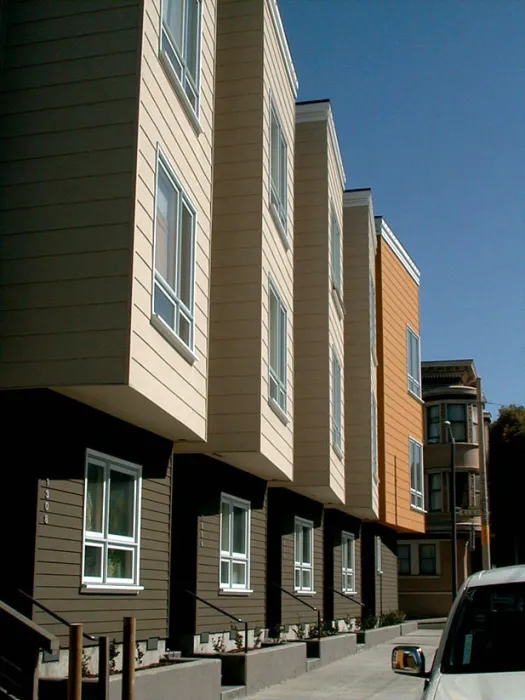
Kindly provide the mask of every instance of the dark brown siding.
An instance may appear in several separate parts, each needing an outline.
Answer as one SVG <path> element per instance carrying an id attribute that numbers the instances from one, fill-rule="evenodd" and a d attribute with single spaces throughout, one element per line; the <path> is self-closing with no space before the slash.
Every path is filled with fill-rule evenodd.
<path id="1" fill-rule="evenodd" d="M 284 489 L 269 489 L 268 524 L 268 578 L 267 625 L 272 628 L 279 624 L 292 625 L 301 622 L 316 622 L 317 613 L 280 590 L 277 586 L 281 586 L 294 594 L 294 518 L 299 517 L 314 522 L 314 583 L 315 595 L 304 595 L 303 600 L 323 612 L 324 566 L 323 506 L 319 503 Z"/>
<path id="2" fill-rule="evenodd" d="M 250 628 L 263 627 L 265 622 L 266 568 L 267 488 L 265 481 L 214 459 L 197 455 L 182 455 L 175 458 L 174 471 L 173 567 L 172 571 L 174 591 L 172 606 L 171 632 L 173 641 L 185 647 L 191 645 L 194 633 L 229 631 L 232 620 L 187 594 L 186 590 L 192 591 L 205 600 L 248 622 Z M 251 502 L 250 560 L 250 594 L 220 594 L 220 510 L 221 492 Z"/>
<path id="3" fill-rule="evenodd" d="M 361 600 L 361 525 L 359 520 L 336 510 L 325 510 L 325 581 L 332 581 L 331 587 L 340 593 L 332 592 L 329 586 L 325 586 L 324 599 L 324 607 L 326 620 L 341 620 L 348 616 L 355 618 L 361 617 L 361 608 L 358 603 L 354 602 L 339 595 L 342 591 L 342 542 L 341 538 L 343 531 L 355 535 L 355 570 L 356 592 L 355 599 Z"/>
<path id="4" fill-rule="evenodd" d="M 390 531 L 380 530 L 381 539 L 382 559 L 382 575 L 376 574 L 376 614 L 378 615 L 393 610 L 398 610 L 399 606 L 398 595 L 398 577 L 397 546 L 395 533 Z"/>
<path id="5" fill-rule="evenodd" d="M 170 462 L 171 442 L 48 390 L 10 392 L 9 401 L 12 416 L 23 415 L 23 423 L 38 451 L 29 451 L 17 466 L 38 479 L 38 504 L 34 598 L 71 622 L 84 623 L 87 634 L 107 634 L 120 640 L 123 616 L 137 616 L 137 638 L 167 637 L 170 502 L 171 478 Z M 143 466 L 140 578 L 144 590 L 134 595 L 80 593 L 81 572 L 85 454 L 88 448 Z M 35 608 L 34 620 L 59 637 L 63 646 L 67 646 L 67 630 L 45 613 Z M 43 522 L 47 513 L 48 523 Z"/>

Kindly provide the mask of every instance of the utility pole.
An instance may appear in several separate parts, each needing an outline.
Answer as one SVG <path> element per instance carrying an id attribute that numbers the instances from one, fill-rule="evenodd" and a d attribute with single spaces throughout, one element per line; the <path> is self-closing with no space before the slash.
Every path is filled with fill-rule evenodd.
<path id="1" fill-rule="evenodd" d="M 457 568 L 457 522 L 456 499 L 456 471 L 455 467 L 456 451 L 456 442 L 452 430 L 450 421 L 446 420 L 444 424 L 448 432 L 448 438 L 451 446 L 450 453 L 450 468 L 449 491 L 449 499 L 451 519 L 451 553 L 452 575 L 451 587 L 452 591 L 452 603 L 456 599 L 458 585 Z"/>
<path id="2" fill-rule="evenodd" d="M 476 381 L 477 389 L 478 432 L 480 476 L 481 506 L 481 535 L 482 557 L 482 565 L 483 569 L 491 569 L 490 536 L 489 509 L 488 492 L 487 467 L 485 437 L 484 406 L 481 379 L 478 377 Z"/>

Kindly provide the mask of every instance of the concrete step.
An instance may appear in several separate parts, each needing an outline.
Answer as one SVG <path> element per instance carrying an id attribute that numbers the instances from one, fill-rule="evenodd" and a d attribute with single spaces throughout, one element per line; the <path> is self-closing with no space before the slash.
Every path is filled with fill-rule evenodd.
<path id="1" fill-rule="evenodd" d="M 238 700 L 242 699 L 246 697 L 246 690 L 245 686 L 221 686 L 221 694 L 220 696 L 221 700 Z"/>
<path id="2" fill-rule="evenodd" d="M 306 661 L 306 671 L 308 672 L 316 669 L 320 667 L 321 667 L 321 659 L 319 658 L 308 658 Z"/>
<path id="3" fill-rule="evenodd" d="M 362 652 L 363 651 L 367 648 L 367 645 L 363 643 L 361 644 L 357 644 L 356 651 L 358 653 Z"/>

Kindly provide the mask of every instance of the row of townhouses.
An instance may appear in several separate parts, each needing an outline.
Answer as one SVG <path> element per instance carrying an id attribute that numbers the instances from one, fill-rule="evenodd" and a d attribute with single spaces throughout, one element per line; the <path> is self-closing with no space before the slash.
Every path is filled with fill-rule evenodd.
<path id="1" fill-rule="evenodd" d="M 439 542 L 446 462 L 438 444 L 428 445 L 431 526 L 425 540 L 424 428 L 419 328 L 419 270 L 385 219 L 375 215 L 371 190 L 345 190 L 346 177 L 330 101 L 296 102 L 298 81 L 275 0 L 148 0 L 140 2 L 2 3 L 0 123 L 1 153 L 0 398 L 3 422 L 1 530 L 5 533 L 0 595 L 57 636 L 67 657 L 67 628 L 39 608 L 20 603 L 19 589 L 69 621 L 84 623 L 86 633 L 122 639 L 122 616 L 136 616 L 138 641 L 148 649 L 178 649 L 186 653 L 209 652 L 229 621 L 198 597 L 249 622 L 249 640 L 279 628 L 292 638 L 297 624 L 316 622 L 314 607 L 344 628 L 355 618 L 400 609 L 425 614 L 423 573 L 438 590 Z M 439 416 L 453 403 L 457 430 L 478 430 L 468 390 L 428 390 L 427 439 L 441 444 Z M 474 369 L 451 367 L 451 385 L 456 373 Z"/>

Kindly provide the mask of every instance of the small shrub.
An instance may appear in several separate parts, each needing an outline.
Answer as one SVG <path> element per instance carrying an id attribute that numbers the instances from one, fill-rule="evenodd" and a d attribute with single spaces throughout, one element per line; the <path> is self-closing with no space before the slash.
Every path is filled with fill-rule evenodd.
<path id="1" fill-rule="evenodd" d="M 109 660 L 110 674 L 116 674 L 116 660 L 120 654 L 120 651 L 118 650 L 116 640 L 112 639 L 109 646 Z"/>
<path id="2" fill-rule="evenodd" d="M 89 664 L 90 666 L 90 657 L 84 652 L 82 655 L 82 678 L 90 678 L 95 677 L 96 674 L 90 671 Z"/>
<path id="3" fill-rule="evenodd" d="M 232 624 L 231 626 L 231 630 L 234 635 L 234 639 L 235 645 L 238 651 L 240 651 L 244 649 L 244 639 L 242 635 L 239 631 L 236 625 Z"/>
<path id="4" fill-rule="evenodd" d="M 295 630 L 295 633 L 297 640 L 302 641 L 305 639 L 306 635 L 306 627 L 305 623 L 301 622 L 299 622 Z"/>
<path id="5" fill-rule="evenodd" d="M 380 616 L 379 625 L 381 627 L 391 626 L 395 625 L 400 624 L 406 619 L 406 615 L 404 612 L 397 610 L 390 610 Z"/>
<path id="6" fill-rule="evenodd" d="M 256 649 L 260 647 L 262 643 L 262 629 L 258 628 L 257 630 L 254 630 L 254 648 Z"/>
<path id="7" fill-rule="evenodd" d="M 221 636 L 214 640 L 212 644 L 214 650 L 217 654 L 225 652 L 226 648 L 225 646 L 224 635 L 221 635 Z"/>
<path id="8" fill-rule="evenodd" d="M 145 653 L 140 646 L 139 642 L 137 640 L 136 645 L 136 649 L 135 660 L 138 665 L 141 666 L 143 662 L 143 658 Z"/>

